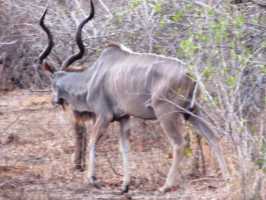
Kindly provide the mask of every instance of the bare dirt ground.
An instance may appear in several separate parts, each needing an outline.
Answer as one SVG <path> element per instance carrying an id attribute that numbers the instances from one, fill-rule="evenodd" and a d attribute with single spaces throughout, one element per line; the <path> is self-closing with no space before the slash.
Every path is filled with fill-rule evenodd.
<path id="1" fill-rule="evenodd" d="M 226 185 L 212 167 L 207 167 L 208 171 L 207 175 L 191 176 L 191 159 L 187 159 L 181 166 L 181 178 L 179 186 L 174 190 L 164 195 L 155 194 L 156 189 L 163 184 L 171 161 L 171 150 L 167 140 L 158 125 L 146 125 L 141 121 L 133 120 L 132 127 L 130 160 L 132 171 L 132 184 L 128 195 L 117 195 L 122 181 L 121 158 L 118 148 L 118 129 L 117 124 L 112 124 L 101 140 L 97 149 L 97 175 L 102 185 L 102 190 L 93 189 L 86 181 L 86 172 L 82 173 L 73 169 L 74 137 L 70 121 L 70 117 L 66 117 L 60 108 L 54 108 L 50 103 L 50 96 L 49 92 L 14 91 L 6 94 L 0 94 L 0 200 L 12 199 L 17 200 L 59 200 L 104 199 L 108 200 L 115 199 L 151 199 L 155 200 L 176 199 L 186 200 L 213 199 L 230 199 Z"/>

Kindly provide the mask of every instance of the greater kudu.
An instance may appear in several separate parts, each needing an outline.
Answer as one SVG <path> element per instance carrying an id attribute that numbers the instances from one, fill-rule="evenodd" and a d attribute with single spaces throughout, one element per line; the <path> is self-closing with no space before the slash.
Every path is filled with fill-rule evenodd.
<path id="1" fill-rule="evenodd" d="M 185 120 L 190 121 L 208 141 L 216 156 L 223 173 L 227 173 L 226 165 L 219 146 L 219 141 L 218 137 L 207 124 L 204 119 L 204 115 L 200 111 L 197 105 L 198 94 L 197 83 L 187 69 L 184 63 L 177 59 L 154 54 L 133 52 L 122 45 L 113 44 L 104 49 L 99 57 L 92 66 L 79 72 L 67 67 L 76 60 L 81 58 L 84 51 L 84 47 L 81 36 L 82 27 L 94 16 L 94 8 L 92 0 L 91 2 L 91 14 L 79 25 L 76 36 L 76 41 L 80 51 L 66 60 L 63 64 L 61 70 L 55 72 L 55 68 L 43 61 L 50 51 L 53 45 L 52 35 L 44 24 L 45 12 L 41 19 L 41 26 L 48 36 L 49 44 L 46 49 L 40 56 L 40 63 L 43 63 L 44 68 L 53 74 L 52 84 L 53 94 L 53 102 L 64 106 L 69 105 L 72 109 L 76 118 L 75 126 L 76 130 L 78 151 L 76 153 L 76 165 L 83 170 L 85 166 L 85 160 L 84 153 L 86 149 L 86 131 L 84 121 L 89 118 L 94 119 L 94 131 L 90 134 L 89 145 L 89 171 L 88 176 L 90 183 L 96 186 L 95 169 L 95 152 L 96 144 L 99 139 L 106 130 L 110 122 L 118 121 L 121 127 L 120 142 L 120 149 L 122 153 L 124 176 L 123 181 L 122 192 L 127 192 L 130 181 L 130 176 L 128 160 L 129 144 L 128 138 L 130 133 L 130 129 L 129 122 L 130 116 L 137 117 L 146 120 L 158 120 L 168 138 L 173 149 L 173 158 L 172 165 L 168 173 L 165 184 L 160 189 L 163 193 L 174 185 L 177 174 L 177 168 L 182 156 L 184 124 Z"/>

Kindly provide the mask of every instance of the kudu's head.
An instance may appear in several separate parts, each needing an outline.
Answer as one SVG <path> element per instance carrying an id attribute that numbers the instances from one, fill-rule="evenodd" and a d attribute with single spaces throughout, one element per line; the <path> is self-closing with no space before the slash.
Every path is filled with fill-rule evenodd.
<path id="1" fill-rule="evenodd" d="M 45 24 L 44 22 L 48 9 L 46 8 L 40 20 L 39 24 L 44 31 L 47 35 L 48 40 L 48 44 L 46 47 L 39 56 L 38 58 L 39 66 L 41 66 L 44 70 L 48 72 L 51 77 L 52 81 L 53 101 L 52 99 L 53 104 L 59 104 L 63 106 L 64 106 L 64 101 L 61 97 L 60 92 L 60 85 L 59 83 L 62 78 L 68 74 L 76 70 L 72 68 L 72 69 L 68 67 L 72 64 L 72 63 L 79 59 L 81 59 L 84 53 L 85 49 L 82 39 L 82 30 L 85 24 L 89 21 L 94 17 L 94 9 L 93 0 L 90 1 L 91 7 L 91 11 L 90 15 L 83 20 L 79 25 L 76 34 L 75 39 L 79 49 L 79 52 L 70 56 L 64 61 L 60 67 L 56 67 L 50 64 L 45 60 L 50 53 L 54 45 L 53 37 L 51 32 Z"/>

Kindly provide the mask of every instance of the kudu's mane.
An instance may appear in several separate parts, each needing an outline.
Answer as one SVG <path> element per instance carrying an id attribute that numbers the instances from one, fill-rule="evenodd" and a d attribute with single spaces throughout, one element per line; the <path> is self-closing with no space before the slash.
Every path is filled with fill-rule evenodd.
<path id="1" fill-rule="evenodd" d="M 107 44 L 106 47 L 107 48 L 115 48 L 120 50 L 124 52 L 131 53 L 133 53 L 133 51 L 129 48 L 120 43 L 115 43 L 111 42 Z"/>
<path id="2" fill-rule="evenodd" d="M 122 44 L 118 43 L 110 42 L 106 45 L 105 44 L 105 49 L 109 49 L 109 47 L 111 51 L 113 48 L 113 50 L 117 49 L 125 53 L 132 53 L 134 52 L 127 47 Z M 86 70 L 88 68 L 86 67 L 80 67 L 82 66 L 77 67 L 73 66 L 73 67 L 66 68 L 65 71 L 68 72 L 82 72 Z"/>
<path id="3" fill-rule="evenodd" d="M 81 67 L 68 67 L 70 68 L 66 68 L 65 71 L 68 72 L 82 72 L 86 70 L 88 68 L 84 67 L 85 68 Z"/>

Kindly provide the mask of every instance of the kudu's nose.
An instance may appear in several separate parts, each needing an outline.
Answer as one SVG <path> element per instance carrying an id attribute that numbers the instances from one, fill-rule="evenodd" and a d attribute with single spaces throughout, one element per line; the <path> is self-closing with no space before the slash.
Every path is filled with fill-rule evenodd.
<path id="1" fill-rule="evenodd" d="M 55 106 L 59 105 L 63 105 L 64 101 L 62 98 L 53 98 L 52 101 L 52 105 Z"/>

